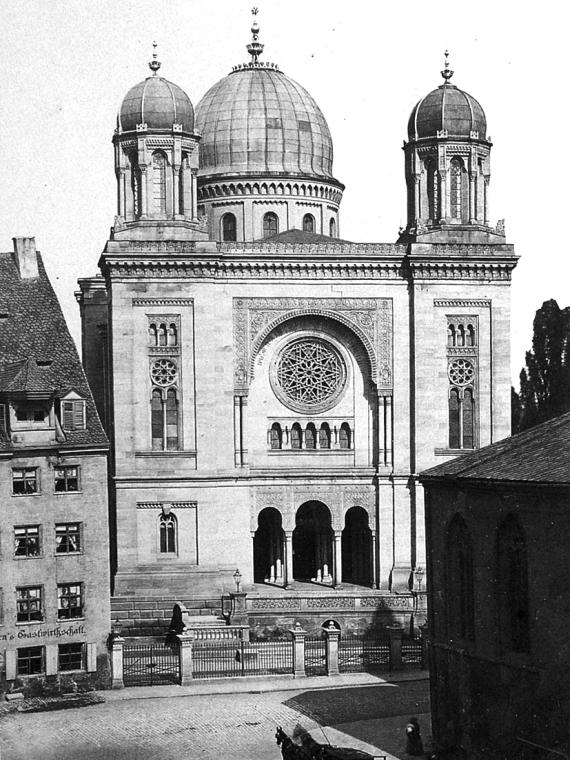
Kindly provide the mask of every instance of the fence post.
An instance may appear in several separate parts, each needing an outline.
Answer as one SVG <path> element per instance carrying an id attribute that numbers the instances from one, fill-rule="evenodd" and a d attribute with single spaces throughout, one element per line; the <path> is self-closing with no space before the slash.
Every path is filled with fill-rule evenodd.
<path id="1" fill-rule="evenodd" d="M 422 668 L 428 668 L 428 648 L 429 628 L 427 622 L 420 626 L 421 637 L 422 653 Z"/>
<path id="2" fill-rule="evenodd" d="M 324 629 L 326 640 L 326 666 L 327 676 L 335 675 L 339 675 L 339 641 L 341 632 L 332 621 Z"/>
<path id="3" fill-rule="evenodd" d="M 387 626 L 390 638 L 390 670 L 397 670 L 402 668 L 402 639 L 403 629 L 399 626 L 393 625 L 395 626 Z"/>
<path id="4" fill-rule="evenodd" d="M 123 662 L 124 640 L 121 636 L 114 636 L 111 641 L 111 655 L 112 677 L 112 689 L 119 689 L 124 688 L 123 671 Z"/>
<path id="5" fill-rule="evenodd" d="M 193 670 L 192 647 L 194 637 L 192 633 L 183 633 L 176 636 L 179 646 L 180 686 L 186 686 L 190 685 L 193 679 Z"/>
<path id="6" fill-rule="evenodd" d="M 301 626 L 298 621 L 290 631 L 293 638 L 293 673 L 295 678 L 306 677 L 305 666 L 305 637 L 307 633 Z"/>

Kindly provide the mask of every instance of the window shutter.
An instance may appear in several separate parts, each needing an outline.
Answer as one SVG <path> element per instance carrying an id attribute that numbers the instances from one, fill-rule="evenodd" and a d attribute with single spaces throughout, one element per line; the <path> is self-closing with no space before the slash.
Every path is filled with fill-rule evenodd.
<path id="1" fill-rule="evenodd" d="M 82 400 L 75 400 L 71 401 L 62 401 L 61 405 L 62 411 L 62 426 L 64 430 L 80 430 L 85 428 L 85 402 Z"/>
<path id="2" fill-rule="evenodd" d="M 62 404 L 62 424 L 63 428 L 69 430 L 73 429 L 73 402 L 69 401 L 63 401 Z"/>
<path id="3" fill-rule="evenodd" d="M 84 401 L 73 401 L 73 425 L 74 429 L 79 430 L 84 428 Z"/>

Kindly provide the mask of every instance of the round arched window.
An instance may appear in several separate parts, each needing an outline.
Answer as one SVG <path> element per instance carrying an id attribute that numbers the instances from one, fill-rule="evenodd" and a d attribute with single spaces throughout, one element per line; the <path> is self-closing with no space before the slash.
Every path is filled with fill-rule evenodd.
<path id="1" fill-rule="evenodd" d="M 344 361 L 338 350 L 330 343 L 320 338 L 305 337 L 289 342 L 272 363 L 271 384 L 276 395 L 287 407 L 299 412 L 316 412 L 331 408 L 339 399 L 345 388 L 347 372 Z"/>

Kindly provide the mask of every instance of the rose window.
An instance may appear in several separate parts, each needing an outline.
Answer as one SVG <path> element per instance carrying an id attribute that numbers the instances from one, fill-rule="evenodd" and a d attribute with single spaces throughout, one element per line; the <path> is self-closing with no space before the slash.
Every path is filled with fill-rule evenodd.
<path id="1" fill-rule="evenodd" d="M 449 381 L 454 385 L 463 386 L 467 385 L 473 382 L 475 372 L 473 364 L 469 361 L 464 359 L 457 359 L 450 363 L 448 370 Z"/>
<path id="2" fill-rule="evenodd" d="M 346 376 L 345 364 L 339 352 L 330 344 L 322 340 L 304 338 L 295 341 L 286 346 L 279 356 L 274 366 L 272 383 L 277 396 L 288 406 L 299 411 L 320 411 L 333 405 L 344 389 Z"/>
<path id="3" fill-rule="evenodd" d="M 158 359 L 151 364 L 150 373 L 152 381 L 155 385 L 163 387 L 169 386 L 175 382 L 177 378 L 177 368 L 173 361 L 166 359 Z"/>

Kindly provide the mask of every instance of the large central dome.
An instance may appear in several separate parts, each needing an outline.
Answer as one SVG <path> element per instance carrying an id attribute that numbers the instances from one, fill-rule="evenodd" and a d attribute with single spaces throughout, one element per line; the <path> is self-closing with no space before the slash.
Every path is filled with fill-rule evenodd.
<path id="1" fill-rule="evenodd" d="M 201 100 L 196 109 L 196 129 L 202 135 L 200 153 L 200 167 L 202 175 L 288 174 L 332 178 L 333 147 L 330 132 L 324 116 L 312 97 L 304 88 L 270 64 L 250 63 L 239 67 L 212 87 Z"/>

